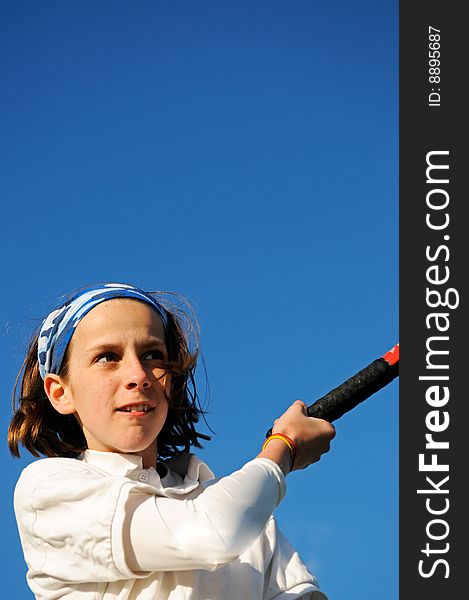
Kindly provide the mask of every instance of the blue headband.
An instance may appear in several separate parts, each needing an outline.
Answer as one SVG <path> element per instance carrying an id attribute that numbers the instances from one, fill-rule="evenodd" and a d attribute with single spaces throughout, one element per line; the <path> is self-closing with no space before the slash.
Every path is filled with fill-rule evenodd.
<path id="1" fill-rule="evenodd" d="M 142 301 L 153 307 L 161 318 L 166 331 L 168 322 L 167 314 L 164 308 L 149 294 L 140 289 L 130 285 L 117 283 L 106 283 L 79 290 L 63 305 L 49 314 L 43 322 L 38 339 L 38 356 L 40 373 L 43 380 L 48 373 L 59 374 L 65 353 L 76 327 L 83 317 L 95 306 L 104 301 L 115 298 L 130 298 Z"/>

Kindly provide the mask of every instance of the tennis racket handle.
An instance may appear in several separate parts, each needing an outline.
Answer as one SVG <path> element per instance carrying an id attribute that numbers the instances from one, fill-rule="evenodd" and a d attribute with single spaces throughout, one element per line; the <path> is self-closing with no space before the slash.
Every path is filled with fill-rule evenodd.
<path id="1" fill-rule="evenodd" d="M 308 407 L 307 416 L 324 419 L 331 423 L 339 418 L 395 379 L 399 373 L 399 343 L 388 352 L 376 360 Z M 269 437 L 272 433 L 272 427 L 265 436 Z"/>

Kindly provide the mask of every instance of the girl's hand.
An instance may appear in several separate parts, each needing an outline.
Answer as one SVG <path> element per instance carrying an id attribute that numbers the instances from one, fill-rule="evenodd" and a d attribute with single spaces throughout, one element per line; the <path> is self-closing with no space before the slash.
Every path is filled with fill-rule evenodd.
<path id="1" fill-rule="evenodd" d="M 324 420 L 307 416 L 307 406 L 302 400 L 296 400 L 286 411 L 280 418 L 275 420 L 272 433 L 282 433 L 290 438 L 297 445 L 297 452 L 292 471 L 303 469 L 319 460 L 321 455 L 329 451 L 331 441 L 335 436 L 335 429 L 332 424 Z M 275 442 L 280 443 L 286 446 L 282 441 L 277 440 L 273 440 L 266 446 L 266 450 Z"/>

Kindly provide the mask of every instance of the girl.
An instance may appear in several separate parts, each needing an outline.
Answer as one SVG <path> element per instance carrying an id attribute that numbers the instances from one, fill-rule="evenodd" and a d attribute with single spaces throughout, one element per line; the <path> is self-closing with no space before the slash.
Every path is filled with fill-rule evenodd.
<path id="1" fill-rule="evenodd" d="M 328 449 L 335 430 L 328 422 L 306 417 L 304 402 L 296 401 L 277 421 L 257 457 L 229 476 L 216 480 L 210 468 L 189 452 L 191 446 L 201 447 L 199 439 L 209 439 L 194 428 L 200 416 L 194 378 L 197 356 L 197 331 L 188 316 L 163 297 L 126 284 L 106 283 L 77 291 L 47 316 L 30 347 L 18 380 L 20 392 L 9 430 L 10 450 L 18 457 L 20 442 L 35 456 L 44 455 L 48 458 L 32 462 L 23 470 L 15 490 L 14 505 L 23 551 L 28 566 L 27 581 L 37 599 L 201 600 L 324 599 L 316 580 L 278 529 L 271 514 L 285 495 L 285 475 L 317 461 Z"/>

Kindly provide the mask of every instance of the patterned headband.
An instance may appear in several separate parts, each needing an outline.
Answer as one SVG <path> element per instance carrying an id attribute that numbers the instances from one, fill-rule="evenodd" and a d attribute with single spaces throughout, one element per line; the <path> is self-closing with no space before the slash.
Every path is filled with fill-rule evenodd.
<path id="1" fill-rule="evenodd" d="M 167 313 L 163 307 L 149 294 L 140 289 L 130 285 L 117 283 L 106 283 L 76 291 L 64 305 L 50 313 L 43 322 L 39 335 L 38 344 L 38 357 L 40 374 L 43 380 L 48 373 L 59 374 L 65 353 L 76 327 L 83 317 L 94 307 L 101 302 L 115 298 L 130 298 L 142 301 L 153 307 L 161 318 L 166 332 L 168 323 Z"/>

